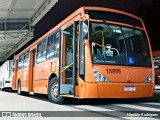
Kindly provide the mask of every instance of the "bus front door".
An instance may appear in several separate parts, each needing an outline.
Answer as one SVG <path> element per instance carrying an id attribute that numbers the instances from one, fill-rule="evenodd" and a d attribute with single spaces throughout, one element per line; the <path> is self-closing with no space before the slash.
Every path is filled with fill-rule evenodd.
<path id="1" fill-rule="evenodd" d="M 62 95 L 71 95 L 75 96 L 75 88 L 77 77 L 77 72 L 76 74 L 77 68 L 76 59 L 77 53 L 77 49 L 76 45 L 77 41 L 77 37 L 76 33 L 78 26 L 77 28 L 77 23 L 74 23 L 74 24 L 68 27 L 63 30 L 62 31 L 61 47 L 60 63 L 59 84 L 59 94 Z"/>

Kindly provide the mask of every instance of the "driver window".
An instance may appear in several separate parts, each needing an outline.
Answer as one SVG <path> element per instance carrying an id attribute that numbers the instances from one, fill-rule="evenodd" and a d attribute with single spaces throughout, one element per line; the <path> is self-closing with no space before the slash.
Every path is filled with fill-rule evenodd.
<path id="1" fill-rule="evenodd" d="M 118 55 L 119 55 L 119 53 L 120 47 L 118 42 L 117 35 L 115 34 L 119 33 L 115 30 L 117 29 L 112 29 L 111 26 L 108 26 L 104 23 L 91 23 L 91 28 L 90 32 L 91 31 L 92 47 L 92 55 L 96 56 L 97 58 L 99 55 L 100 59 L 102 56 L 108 56 L 112 57 Z"/>

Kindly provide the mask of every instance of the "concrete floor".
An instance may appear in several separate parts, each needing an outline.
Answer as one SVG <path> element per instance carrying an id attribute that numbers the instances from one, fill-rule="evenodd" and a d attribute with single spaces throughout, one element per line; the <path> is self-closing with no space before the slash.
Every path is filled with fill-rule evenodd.
<path id="1" fill-rule="evenodd" d="M 0 91 L 0 112 L 9 111 L 17 111 L 22 112 L 27 111 L 31 112 L 42 111 L 49 111 L 44 113 L 47 114 L 45 113 L 51 114 L 52 117 L 54 113 L 56 117 L 38 118 L 38 120 L 62 119 L 67 120 L 73 119 L 75 120 L 74 117 L 61 117 L 67 112 L 59 112 L 55 114 L 55 112 L 52 113 L 51 111 L 70 111 L 72 112 L 67 113 L 71 115 L 68 116 L 73 116 L 77 114 L 81 114 L 85 112 L 79 112 L 77 113 L 72 111 L 91 111 L 94 113 L 93 118 L 92 116 L 92 112 L 88 117 L 81 117 L 81 115 L 77 115 L 80 116 L 75 118 L 81 120 L 81 119 L 94 120 L 118 119 L 120 118 L 113 118 L 104 116 L 103 115 L 103 112 L 108 112 L 108 114 L 116 114 L 114 113 L 121 115 L 125 113 L 121 112 L 118 111 L 122 111 L 136 111 L 134 112 L 141 111 L 156 111 L 160 112 L 160 91 L 155 91 L 155 94 L 153 98 L 139 99 L 118 99 L 120 100 L 114 99 L 93 100 L 81 100 L 71 99 L 70 102 L 64 105 L 58 105 L 50 102 L 47 97 L 46 95 L 39 95 L 37 94 L 33 96 L 23 96 L 19 95 L 18 96 L 16 92 L 11 91 L 3 92 L 5 91 Z M 144 119 L 143 117 L 139 118 L 129 117 L 129 118 L 124 116 L 120 119 L 135 119 L 139 120 L 140 119 Z M 22 120 L 22 119 L 22 118 L 5 118 L 3 116 L 0 120 L 11 120 L 18 119 Z M 30 117 L 29 119 L 32 120 L 33 119 L 37 120 L 37 118 L 34 118 Z M 103 116 L 103 117 L 95 117 L 96 115 L 101 116 Z M 150 120 L 151 118 L 147 117 L 144 118 Z M 112 115 L 116 117 L 118 115 Z M 28 118 L 23 118 L 23 119 L 24 120 Z M 151 119 L 156 119 L 158 118 L 153 118 Z"/>

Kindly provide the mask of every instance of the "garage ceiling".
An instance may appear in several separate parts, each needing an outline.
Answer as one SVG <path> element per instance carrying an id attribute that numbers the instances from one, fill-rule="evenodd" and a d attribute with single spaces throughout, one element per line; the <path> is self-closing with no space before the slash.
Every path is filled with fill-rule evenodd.
<path id="1" fill-rule="evenodd" d="M 0 0 L 0 61 L 4 61 L 6 59 L 16 51 L 33 38 L 33 28 L 36 23 L 46 14 L 49 10 L 58 0 Z"/>

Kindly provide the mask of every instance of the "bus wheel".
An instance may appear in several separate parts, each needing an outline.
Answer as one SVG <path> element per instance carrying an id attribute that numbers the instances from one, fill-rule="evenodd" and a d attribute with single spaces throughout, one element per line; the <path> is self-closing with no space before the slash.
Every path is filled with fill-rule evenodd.
<path id="1" fill-rule="evenodd" d="M 64 103 L 65 99 L 64 97 L 58 95 L 58 78 L 52 78 L 50 82 L 49 81 L 48 93 L 48 97 L 51 102 L 55 103 L 60 104 Z"/>
<path id="2" fill-rule="evenodd" d="M 18 95 L 21 95 L 22 94 L 21 89 L 21 82 L 19 80 L 18 85 Z"/>

